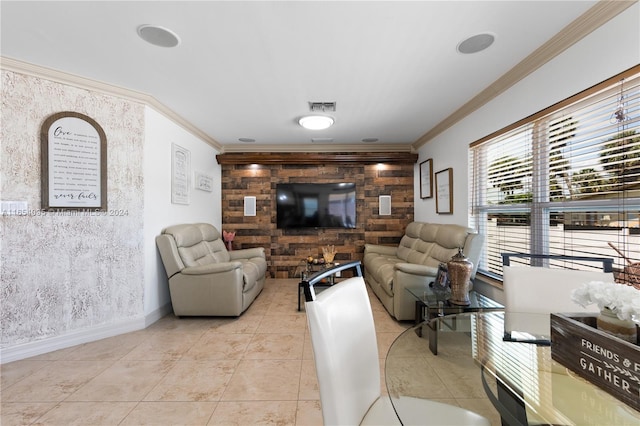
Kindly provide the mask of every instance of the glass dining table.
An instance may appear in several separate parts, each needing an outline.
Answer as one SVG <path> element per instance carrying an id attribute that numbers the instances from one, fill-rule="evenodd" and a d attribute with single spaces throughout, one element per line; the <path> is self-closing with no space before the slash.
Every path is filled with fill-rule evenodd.
<path id="1" fill-rule="evenodd" d="M 490 420 L 492 425 L 518 425 L 541 424 L 566 425 L 640 425 L 640 413 L 571 371 L 551 358 L 552 343 L 542 335 L 531 336 L 524 332 L 505 335 L 503 311 L 465 313 L 437 318 L 419 325 L 427 333 L 435 328 L 439 331 L 437 356 L 430 351 L 428 338 L 419 336 L 414 327 L 407 329 L 391 345 L 385 361 L 385 378 L 388 394 L 402 424 L 414 424 L 420 421 L 410 409 L 403 405 L 404 397 L 424 398 L 460 406 L 484 416 Z M 531 321 L 549 322 L 549 314 L 528 315 Z"/>

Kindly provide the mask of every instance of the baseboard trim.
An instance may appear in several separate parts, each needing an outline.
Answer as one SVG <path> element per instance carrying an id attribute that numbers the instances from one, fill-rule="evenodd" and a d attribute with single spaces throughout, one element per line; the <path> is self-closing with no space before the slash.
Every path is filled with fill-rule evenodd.
<path id="1" fill-rule="evenodd" d="M 144 316 L 135 317 L 127 320 L 115 323 L 102 325 L 75 331 L 62 335 L 17 345 L 0 349 L 0 364 L 2 364 L 27 358 L 74 346 L 99 340 L 143 329 L 149 326 L 170 312 L 172 305 L 168 304 Z"/>
<path id="2" fill-rule="evenodd" d="M 171 303 L 168 303 L 145 316 L 145 328 L 148 327 L 165 316 L 173 312 Z"/>

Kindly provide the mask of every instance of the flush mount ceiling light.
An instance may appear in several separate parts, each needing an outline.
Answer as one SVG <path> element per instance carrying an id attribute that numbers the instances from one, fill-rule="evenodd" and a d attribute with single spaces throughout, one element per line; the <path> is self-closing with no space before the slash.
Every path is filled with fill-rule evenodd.
<path id="1" fill-rule="evenodd" d="M 172 30 L 158 26 L 145 24 L 138 27 L 137 30 L 138 35 L 144 40 L 151 44 L 162 47 L 176 47 L 180 42 L 179 37 Z"/>
<path id="2" fill-rule="evenodd" d="M 313 130 L 322 130 L 328 128 L 334 124 L 334 120 L 332 117 L 320 115 L 308 115 L 310 116 L 305 116 L 299 119 L 298 122 L 300 125 L 306 129 Z"/>
<path id="3" fill-rule="evenodd" d="M 463 54 L 471 54 L 479 52 L 486 49 L 494 43 L 495 39 L 495 35 L 488 33 L 482 33 L 470 37 L 466 39 L 459 43 L 457 47 L 457 51 Z"/>

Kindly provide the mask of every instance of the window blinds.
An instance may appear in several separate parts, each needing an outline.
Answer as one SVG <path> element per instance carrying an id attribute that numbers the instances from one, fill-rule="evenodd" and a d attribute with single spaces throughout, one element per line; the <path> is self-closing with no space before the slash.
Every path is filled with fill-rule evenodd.
<path id="1" fill-rule="evenodd" d="M 604 256 L 614 258 L 616 268 L 622 272 L 627 265 L 640 261 L 640 65 L 471 145 L 469 153 L 471 169 L 470 215 L 472 224 L 485 236 L 485 247 L 478 270 L 499 277 L 502 273 L 501 253 L 507 252 L 583 256 Z M 598 267 L 589 263 L 577 264 L 556 261 L 547 266 L 580 269 Z"/>

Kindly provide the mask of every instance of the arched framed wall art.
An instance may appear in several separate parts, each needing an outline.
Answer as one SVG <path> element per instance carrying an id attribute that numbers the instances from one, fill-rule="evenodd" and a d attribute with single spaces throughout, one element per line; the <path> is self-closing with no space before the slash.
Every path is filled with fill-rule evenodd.
<path id="1" fill-rule="evenodd" d="M 105 132 L 97 122 L 86 115 L 75 112 L 66 111 L 54 114 L 46 118 L 41 128 L 41 191 L 42 209 L 47 210 L 107 210 L 107 142 Z"/>

